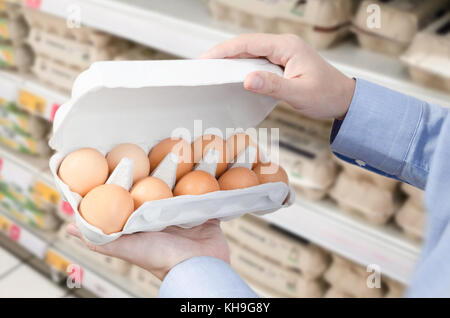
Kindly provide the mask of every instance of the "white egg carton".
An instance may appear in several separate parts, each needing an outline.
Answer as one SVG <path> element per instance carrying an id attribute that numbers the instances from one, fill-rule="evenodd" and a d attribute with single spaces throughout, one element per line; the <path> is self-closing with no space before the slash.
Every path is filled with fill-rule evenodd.
<path id="1" fill-rule="evenodd" d="M 424 235 L 424 231 L 426 218 L 426 213 L 411 200 L 411 199 L 405 200 L 405 202 L 395 215 L 395 222 L 402 228 L 406 235 L 414 239 L 418 240 L 422 240 Z"/>
<path id="2" fill-rule="evenodd" d="M 34 63 L 31 70 L 41 81 L 50 85 L 51 86 L 56 87 L 67 92 L 71 91 L 73 84 L 76 78 L 81 72 L 79 68 L 59 63 L 52 59 L 45 56 L 36 56 Z"/>
<path id="3" fill-rule="evenodd" d="M 423 85 L 439 88 L 450 92 L 450 10 L 444 16 L 432 24 L 427 28 L 417 34 L 409 48 L 401 58 L 409 67 L 409 71 L 413 80 Z"/>
<path id="4" fill-rule="evenodd" d="M 297 272 L 284 268 L 266 259 L 243 247 L 233 240 L 228 240 L 230 251 L 230 261 L 233 267 L 238 273 L 244 277 L 257 282 L 263 286 L 283 295 L 288 297 L 307 298 L 317 298 L 322 296 L 324 292 L 324 287 L 321 281 L 307 278 Z"/>
<path id="5" fill-rule="evenodd" d="M 247 74 L 258 69 L 282 74 L 281 69 L 265 60 L 254 59 L 250 60 L 200 60 L 96 62 L 78 77 L 73 87 L 71 100 L 61 106 L 56 114 L 50 146 L 57 151 L 50 161 L 50 166 L 56 185 L 75 211 L 75 219 L 85 238 L 93 244 L 104 244 L 114 240 L 124 234 L 146 231 L 159 231 L 169 226 L 193 227 L 213 218 L 227 220 L 248 213 L 265 214 L 293 203 L 295 195 L 294 191 L 282 182 L 264 184 L 240 190 L 219 191 L 197 196 L 182 196 L 145 203 L 131 215 L 121 232 L 106 235 L 99 229 L 86 222 L 77 211 L 81 197 L 70 190 L 57 176 L 59 166 L 66 155 L 78 149 L 88 147 L 97 149 L 104 154 L 120 143 L 130 142 L 141 146 L 147 153 L 158 141 L 171 136 L 175 129 L 186 134 L 181 137 L 190 142 L 203 134 L 203 130 L 215 127 L 216 134 L 228 135 L 229 130 L 238 127 L 244 130 L 258 125 L 276 105 L 276 100 L 246 91 L 243 87 L 243 82 Z M 173 185 L 176 168 L 176 156 L 169 154 L 152 174 Z M 128 190 L 131 184 L 129 163 L 124 158 L 108 181 L 119 184 Z M 200 129 L 196 120 L 202 120 Z"/>
<path id="6" fill-rule="evenodd" d="M 304 277 L 314 279 L 319 277 L 326 269 L 328 265 L 328 258 L 326 253 L 316 246 L 300 240 L 291 237 L 270 226 L 265 222 L 252 217 L 244 216 L 222 224 L 222 229 L 226 235 L 230 237 L 244 246 L 265 257 L 286 267 L 299 270 Z"/>
<path id="7" fill-rule="evenodd" d="M 164 60 L 175 59 L 175 57 L 167 53 L 161 52 L 146 46 L 138 45 L 134 45 L 133 47 L 123 52 L 114 58 L 114 60 L 122 61 L 145 60 Z"/>
<path id="8" fill-rule="evenodd" d="M 141 290 L 147 296 L 155 299 L 158 295 L 161 283 L 162 282 L 158 278 L 148 271 L 138 266 L 133 265 L 129 273 L 129 278 L 131 282 Z"/>
<path id="9" fill-rule="evenodd" d="M 74 250 L 76 254 L 92 263 L 96 265 L 99 269 L 104 270 L 121 275 L 126 275 L 130 272 L 131 264 L 124 261 L 120 259 L 94 252 L 89 249 L 84 242 L 73 236 L 67 233 L 66 228 L 67 224 L 63 224 L 58 232 L 58 239 L 70 248 Z"/>
<path id="10" fill-rule="evenodd" d="M 367 285 L 367 279 L 369 274 L 363 266 L 356 264 L 337 255 L 333 255 L 333 260 L 331 265 L 324 275 L 324 279 L 331 285 L 333 289 L 336 289 L 343 293 L 348 294 L 354 297 L 369 298 L 376 298 L 383 297 L 384 292 L 383 288 L 369 288 Z"/>
<path id="11" fill-rule="evenodd" d="M 404 52 L 410 44 L 417 32 L 422 29 L 434 19 L 438 13 L 444 9 L 449 4 L 449 0 L 429 0 L 425 1 L 419 0 L 391 0 L 389 1 L 365 0 L 360 6 L 358 11 L 353 21 L 353 25 L 352 30 L 356 33 L 359 42 L 362 47 L 371 50 L 397 56 Z M 380 24 L 376 27 L 372 26 L 376 12 L 372 9 L 373 5 L 379 6 L 380 10 L 379 20 Z"/>
<path id="12" fill-rule="evenodd" d="M 330 196 L 334 199 L 343 210 L 345 212 L 353 213 L 361 216 L 371 223 L 378 225 L 384 224 L 388 222 L 398 208 L 399 204 L 397 196 L 395 192 L 391 190 L 382 188 L 371 182 L 352 177 L 345 172 L 341 172 L 330 192 Z"/>
<path id="13" fill-rule="evenodd" d="M 315 48 L 320 49 L 328 47 L 344 37 L 348 34 L 350 21 L 354 7 L 354 0 L 309 0 L 300 2 L 295 0 L 279 0 L 272 1 L 250 0 L 243 1 L 239 0 L 209 0 L 209 7 L 214 17 L 219 20 L 231 22 L 243 27 L 248 28 L 255 29 L 261 32 L 282 33 L 296 33 L 302 37 Z"/>

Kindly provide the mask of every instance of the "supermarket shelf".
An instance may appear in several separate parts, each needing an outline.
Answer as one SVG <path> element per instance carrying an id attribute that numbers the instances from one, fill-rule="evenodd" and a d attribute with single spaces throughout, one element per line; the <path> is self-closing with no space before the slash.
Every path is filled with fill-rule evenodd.
<path id="1" fill-rule="evenodd" d="M 59 106 L 69 99 L 69 96 L 57 90 L 39 82 L 35 77 L 29 74 L 18 74 L 10 71 L 0 70 L 0 84 L 7 83 L 8 87 L 7 93 L 2 91 L 6 89 L 6 85 L 0 87 L 0 92 L 8 97 L 10 101 L 16 101 L 18 106 L 40 117 L 50 121 L 53 121 L 54 116 Z"/>
<path id="2" fill-rule="evenodd" d="M 387 226 L 379 227 L 371 225 L 359 219 L 348 216 L 337 210 L 336 206 L 330 202 L 312 202 L 297 196 L 297 202 L 290 207 L 262 217 L 266 220 L 290 232 L 296 234 L 365 266 L 369 264 L 376 264 L 380 266 L 382 273 L 407 285 L 420 251 L 420 244 L 405 238 L 399 231 Z"/>
<path id="3" fill-rule="evenodd" d="M 68 248 L 63 244 L 55 240 L 55 234 L 42 232 L 36 229 L 33 229 L 17 220 L 7 212 L 0 210 L 0 232 L 7 236 L 13 241 L 20 245 L 40 259 L 44 261 L 49 250 L 57 254 L 60 261 L 80 265 L 83 271 L 82 286 L 96 295 L 100 297 L 125 297 L 140 296 L 133 291 L 130 291 L 130 282 L 123 277 L 109 273 L 103 273 L 109 276 L 106 278 L 96 271 L 94 266 L 90 265 L 85 261 L 81 262 L 79 258 L 75 258 L 67 253 Z M 51 267 L 53 264 L 49 264 Z"/>
<path id="4" fill-rule="evenodd" d="M 216 21 L 212 18 L 204 1 L 198 0 L 171 1 L 165 0 L 83 0 L 77 1 L 76 6 L 72 0 L 41 0 L 40 5 L 40 10 L 65 18 L 74 10 L 79 10 L 82 23 L 95 28 L 159 49 L 184 58 L 195 58 L 213 46 L 240 33 L 249 31 Z M 321 53 L 327 60 L 349 76 L 358 77 L 381 84 L 432 103 L 436 103 L 450 108 L 450 94 L 424 87 L 411 81 L 405 68 L 398 59 L 362 50 L 354 43 L 349 42 Z"/>

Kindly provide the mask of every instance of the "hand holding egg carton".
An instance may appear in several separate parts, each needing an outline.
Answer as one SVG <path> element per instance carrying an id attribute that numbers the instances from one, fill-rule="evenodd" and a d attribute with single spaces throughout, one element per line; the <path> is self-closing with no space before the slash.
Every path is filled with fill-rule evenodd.
<path id="1" fill-rule="evenodd" d="M 294 33 L 300 36 L 317 49 L 322 49 L 330 46 L 348 34 L 350 20 L 353 13 L 354 5 L 355 0 L 310 0 L 304 1 L 286 0 L 282 1 L 240 0 L 209 0 L 209 7 L 214 17 L 219 20 L 230 21 L 240 26 L 248 28 L 255 29 L 260 32 L 281 33 Z"/>
<path id="2" fill-rule="evenodd" d="M 405 183 L 403 183 L 401 188 L 408 196 L 407 200 L 403 204 L 397 212 L 395 216 L 395 220 L 398 225 L 402 228 L 406 235 L 414 239 L 419 240 L 423 239 L 426 217 L 426 215 L 423 201 L 424 199 L 424 192 L 421 190 Z"/>
<path id="3" fill-rule="evenodd" d="M 93 244 L 105 244 L 123 235 L 143 231 L 158 231 L 170 226 L 193 227 L 213 218 L 225 220 L 247 213 L 269 213 L 293 202 L 295 193 L 287 186 L 287 179 L 282 169 L 268 170 L 272 174 L 258 176 L 259 167 L 278 168 L 275 164 L 264 163 L 261 149 L 245 134 L 232 135 L 226 143 L 226 149 L 233 149 L 232 155 L 225 151 L 218 135 L 213 138 L 196 137 L 193 145 L 194 138 L 171 138 L 171 132 L 177 127 L 193 136 L 195 120 L 200 119 L 209 127 L 216 127 L 221 134 L 231 127 L 249 128 L 260 122 L 277 103 L 272 98 L 260 96 L 246 91 L 241 84 L 250 71 L 265 70 L 280 74 L 280 69 L 264 60 L 196 60 L 188 61 L 104 62 L 95 63 L 77 79 L 73 90 L 72 99 L 58 110 L 55 118 L 54 131 L 50 144 L 57 152 L 49 162 L 57 185 L 75 211 L 76 221 L 85 238 Z M 203 152 L 190 151 L 196 145 L 203 145 Z M 229 158 L 230 163 L 221 161 L 220 158 Z M 199 157 L 194 167 L 194 155 Z M 234 142 L 243 137 L 244 142 Z M 127 103 L 127 111 L 122 110 Z"/>
<path id="4" fill-rule="evenodd" d="M 381 225 L 387 223 L 397 210 L 399 206 L 399 202 L 396 188 L 399 182 L 389 178 L 381 176 L 357 166 L 339 160 L 339 163 L 343 168 L 342 172 L 338 175 L 337 179 L 330 192 L 331 196 L 344 211 L 357 214 L 363 217 L 369 222 L 377 225 Z"/>
<path id="5" fill-rule="evenodd" d="M 438 14 L 448 6 L 450 2 L 447 0 L 430 0 L 426 1 L 416 0 L 395 0 L 383 1 L 365 0 L 361 4 L 353 22 L 353 26 L 352 30 L 356 33 L 359 42 L 362 47 L 370 50 L 387 54 L 397 56 L 404 52 L 409 46 L 417 32 L 424 28 L 438 16 Z M 374 7 L 379 8 L 379 12 L 375 11 Z"/>
<path id="6" fill-rule="evenodd" d="M 447 10 L 447 13 L 424 30 L 416 35 L 413 40 L 411 45 L 401 58 L 408 66 L 410 74 L 413 80 L 423 85 L 437 88 L 450 92 L 450 10 Z"/>

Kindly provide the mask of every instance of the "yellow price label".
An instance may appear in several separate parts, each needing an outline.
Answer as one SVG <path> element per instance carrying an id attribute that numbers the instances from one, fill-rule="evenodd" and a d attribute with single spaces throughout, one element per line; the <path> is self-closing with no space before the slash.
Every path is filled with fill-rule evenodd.
<path id="1" fill-rule="evenodd" d="M 58 253 L 52 250 L 48 250 L 45 258 L 45 262 L 57 270 L 61 272 L 66 273 L 67 267 L 72 263 Z"/>
<path id="2" fill-rule="evenodd" d="M 55 205 L 59 204 L 60 200 L 61 200 L 59 192 L 57 190 L 45 183 L 37 180 L 34 186 L 34 194 L 51 203 Z"/>
<path id="3" fill-rule="evenodd" d="M 20 90 L 19 93 L 18 102 L 21 106 L 30 111 L 33 112 L 40 114 L 44 114 L 46 106 L 46 100 L 43 98 L 24 90 Z"/>
<path id="4" fill-rule="evenodd" d="M 11 222 L 6 218 L 4 216 L 0 215 L 0 231 L 3 232 L 8 233 L 9 231 L 10 225 L 11 227 Z"/>

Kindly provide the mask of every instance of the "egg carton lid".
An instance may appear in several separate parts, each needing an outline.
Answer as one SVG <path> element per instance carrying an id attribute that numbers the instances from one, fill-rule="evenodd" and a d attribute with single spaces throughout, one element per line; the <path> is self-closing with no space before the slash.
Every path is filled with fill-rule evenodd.
<path id="1" fill-rule="evenodd" d="M 241 128 L 245 129 L 256 126 L 270 113 L 277 103 L 275 99 L 250 92 L 244 89 L 243 82 L 248 73 L 259 70 L 267 71 L 282 75 L 282 69 L 264 59 L 227 59 L 225 60 L 181 60 L 159 61 L 113 61 L 93 63 L 90 68 L 79 75 L 74 83 L 71 99 L 60 107 L 55 117 L 53 128 L 53 135 L 49 143 L 51 148 L 63 154 L 67 154 L 77 149 L 85 147 L 107 150 L 118 144 L 128 142 L 139 144 L 154 144 L 159 140 L 172 136 L 172 132 L 177 128 L 189 132 L 192 140 L 202 134 L 194 124 L 196 120 L 202 120 L 201 125 L 203 130 L 213 127 L 221 131 L 225 137 L 228 128 Z"/>

